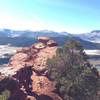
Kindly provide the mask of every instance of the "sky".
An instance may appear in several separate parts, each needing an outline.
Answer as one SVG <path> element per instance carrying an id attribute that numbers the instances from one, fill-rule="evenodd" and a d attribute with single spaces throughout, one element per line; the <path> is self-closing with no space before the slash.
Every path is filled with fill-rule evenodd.
<path id="1" fill-rule="evenodd" d="M 100 0 L 0 0 L 0 29 L 7 28 L 17 30 L 31 30 L 35 31 L 40 30 L 51 30 L 59 32 L 64 31 L 71 33 L 76 33 L 74 34 L 89 32 L 93 30 L 97 30 L 100 29 Z"/>

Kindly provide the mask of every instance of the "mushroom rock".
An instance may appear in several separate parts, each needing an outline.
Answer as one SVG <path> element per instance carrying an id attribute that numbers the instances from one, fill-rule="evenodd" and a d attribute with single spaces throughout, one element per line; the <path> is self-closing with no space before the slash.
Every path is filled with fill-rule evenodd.
<path id="1" fill-rule="evenodd" d="M 57 46 L 58 45 L 54 40 L 50 40 L 47 42 L 47 46 L 53 47 L 51 46 Z"/>
<path id="2" fill-rule="evenodd" d="M 45 44 L 51 39 L 48 37 L 38 37 L 38 41 L 43 43 Z"/>
<path id="3" fill-rule="evenodd" d="M 40 42 L 38 43 L 33 44 L 32 46 L 28 48 L 29 47 L 22 48 L 20 51 L 22 52 L 18 52 L 13 56 L 11 58 L 8 66 L 11 67 L 13 68 L 11 69 L 15 69 L 18 70 L 27 66 L 32 66 L 32 69 L 35 71 L 40 73 L 40 75 L 44 75 L 43 71 L 47 68 L 46 67 L 47 59 L 49 58 L 51 59 L 56 53 L 56 51 L 58 47 L 54 45 L 57 45 L 57 43 L 49 38 L 45 37 L 40 37 L 42 38 L 37 38 L 41 40 L 44 39 L 49 42 L 48 43 L 49 46 L 48 46 L 45 44 Z"/>
<path id="4" fill-rule="evenodd" d="M 52 58 L 56 53 L 56 51 L 58 47 L 56 46 L 57 44 L 56 42 L 47 37 L 39 37 L 38 40 L 41 40 L 48 41 L 47 44 L 46 44 L 39 42 L 34 44 L 30 47 L 29 48 L 27 47 L 21 49 L 19 53 L 18 51 L 13 57 L 11 57 L 9 64 L 9 66 L 15 67 L 14 66 L 18 68 L 18 67 L 21 68 L 25 66 L 33 66 L 33 69 L 40 72 L 41 71 L 45 69 L 46 67 L 46 63 L 48 58 Z"/>

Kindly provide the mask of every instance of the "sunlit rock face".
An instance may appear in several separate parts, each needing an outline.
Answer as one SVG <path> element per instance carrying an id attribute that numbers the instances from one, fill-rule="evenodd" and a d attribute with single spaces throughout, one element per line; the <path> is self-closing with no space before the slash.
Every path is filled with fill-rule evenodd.
<path id="1" fill-rule="evenodd" d="M 4 89 L 8 89 L 9 90 L 11 94 L 9 98 L 9 100 L 62 100 L 58 94 L 54 93 L 55 89 L 56 91 L 55 84 L 55 83 L 48 79 L 47 74 L 46 67 L 46 63 L 48 58 L 52 58 L 56 53 L 56 51 L 58 47 L 56 42 L 47 37 L 38 37 L 38 42 L 34 44 L 30 47 L 26 47 L 19 50 L 17 50 L 16 54 L 13 56 L 11 58 L 8 64 L 8 67 L 5 67 L 2 71 L 0 70 L 1 75 L 0 76 L 1 77 L 0 86 L 1 86 L 0 89 L 1 93 Z M 5 84 L 5 88 L 4 86 L 3 84 Z M 12 82 L 9 81 L 11 80 Z M 13 82 L 13 86 L 12 84 Z"/>
<path id="2" fill-rule="evenodd" d="M 46 37 L 42 37 L 38 38 L 39 42 L 32 45 L 31 47 L 27 48 L 23 48 L 19 50 L 17 50 L 17 53 L 10 59 L 9 66 L 11 66 L 17 69 L 22 68 L 26 66 L 32 66 L 33 69 L 37 71 L 41 71 L 45 69 L 46 65 L 46 62 L 48 58 L 52 58 L 54 56 L 56 51 L 58 47 L 57 48 L 57 43 L 54 41 Z"/>

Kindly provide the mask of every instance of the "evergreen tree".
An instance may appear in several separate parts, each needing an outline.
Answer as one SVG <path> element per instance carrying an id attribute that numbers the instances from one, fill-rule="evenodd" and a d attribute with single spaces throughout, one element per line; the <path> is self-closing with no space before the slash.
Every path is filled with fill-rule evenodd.
<path id="1" fill-rule="evenodd" d="M 53 59 L 48 59 L 47 64 L 48 74 L 50 78 L 51 79 L 56 82 L 56 86 L 60 95 L 63 99 L 64 100 L 96 100 L 96 94 L 98 87 L 98 72 L 95 68 L 95 72 L 94 70 L 91 66 L 87 60 L 87 56 L 84 51 L 84 50 L 78 41 L 72 40 L 68 41 L 63 47 L 57 49 L 59 50 L 56 51 L 56 56 L 53 57 Z"/>

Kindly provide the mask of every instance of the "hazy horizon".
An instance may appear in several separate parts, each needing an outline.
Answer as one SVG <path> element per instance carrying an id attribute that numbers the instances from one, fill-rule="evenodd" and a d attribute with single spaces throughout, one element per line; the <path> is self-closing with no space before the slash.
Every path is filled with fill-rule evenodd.
<path id="1" fill-rule="evenodd" d="M 25 29 L 17 29 L 5 28 L 0 28 L 0 31 L 8 30 L 15 31 L 32 31 L 33 32 L 42 31 L 46 32 L 45 31 L 51 32 L 49 31 L 54 32 L 56 32 L 60 34 L 61 33 L 65 32 L 71 34 L 84 34 L 91 33 L 93 31 L 97 31 L 99 30 L 94 30 L 96 29 L 86 32 L 75 33 L 71 33 L 68 31 L 59 31 L 53 30 L 43 29 L 37 30 Z"/>
<path id="2" fill-rule="evenodd" d="M 98 0 L 83 0 L 85 1 L 79 0 L 1 0 L 0 3 L 0 29 L 4 29 L 4 28 L 16 30 L 30 30 L 34 31 L 45 30 L 49 30 L 59 32 L 67 32 L 76 34 L 81 33 L 85 33 L 89 32 L 93 30 L 99 30 L 100 28 L 100 23 L 99 25 L 100 17 L 100 6 L 99 8 L 100 1 Z"/>

